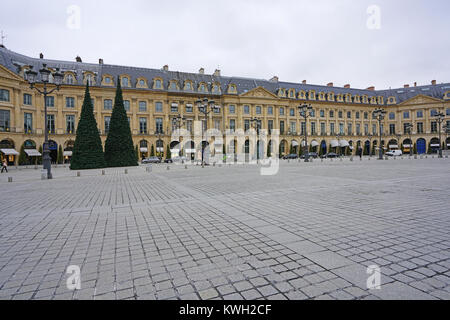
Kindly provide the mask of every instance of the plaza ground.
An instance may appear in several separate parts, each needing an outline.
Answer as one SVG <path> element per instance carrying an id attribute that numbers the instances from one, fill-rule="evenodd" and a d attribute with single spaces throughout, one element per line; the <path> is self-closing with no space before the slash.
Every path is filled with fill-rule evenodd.
<path id="1" fill-rule="evenodd" d="M 349 161 L 282 162 L 279 173 L 274 176 L 261 176 L 257 166 L 244 165 L 201 168 L 197 166 L 154 166 L 150 174 L 144 167 L 125 169 L 106 169 L 106 176 L 100 170 L 83 171 L 80 178 L 64 167 L 53 168 L 55 180 L 40 181 L 40 170 L 10 168 L 10 173 L 0 175 L 1 194 L 0 205 L 0 299 L 450 299 L 450 223 L 449 196 L 450 160 L 433 158 L 404 159 Z M 370 264 L 381 267 L 381 290 L 367 290 L 367 268 Z M 70 291 L 65 284 L 69 276 L 65 271 L 72 264 L 81 268 L 81 290 Z"/>

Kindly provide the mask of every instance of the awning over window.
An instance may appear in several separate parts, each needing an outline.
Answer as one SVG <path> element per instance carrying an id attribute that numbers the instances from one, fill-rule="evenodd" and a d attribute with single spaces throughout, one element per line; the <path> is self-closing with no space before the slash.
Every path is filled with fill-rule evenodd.
<path id="1" fill-rule="evenodd" d="M 332 140 L 331 143 L 330 142 L 332 148 L 339 147 L 340 144 L 339 143 L 337 140 Z"/>
<path id="2" fill-rule="evenodd" d="M 140 152 L 143 153 L 147 153 L 148 152 L 148 148 L 140 148 Z"/>
<path id="3" fill-rule="evenodd" d="M 350 146 L 348 141 L 344 140 L 340 140 L 339 144 L 341 148 L 342 147 L 348 147 Z"/>
<path id="4" fill-rule="evenodd" d="M 311 145 L 312 147 L 316 147 L 320 145 L 319 144 L 317 141 L 312 141 Z"/>
<path id="5" fill-rule="evenodd" d="M 73 151 L 64 151 L 63 154 L 64 157 L 72 157 L 73 153 Z"/>
<path id="6" fill-rule="evenodd" d="M 180 149 L 171 149 L 171 153 L 179 153 L 180 151 Z"/>
<path id="7" fill-rule="evenodd" d="M 15 150 L 13 149 L 0 149 L 0 153 L 1 152 L 5 155 L 12 155 L 16 156 L 20 154 Z"/>
<path id="8" fill-rule="evenodd" d="M 293 142 L 292 140 L 292 146 L 295 147 L 299 146 L 299 143 L 298 142 L 294 140 Z"/>
<path id="9" fill-rule="evenodd" d="M 431 144 L 430 146 L 435 148 L 439 148 L 441 146 L 438 144 Z"/>
<path id="10" fill-rule="evenodd" d="M 410 148 L 413 147 L 409 144 L 404 144 L 403 147 L 406 148 Z"/>
<path id="11" fill-rule="evenodd" d="M 393 149 L 397 149 L 400 147 L 397 145 L 389 145 L 389 148 Z"/>
<path id="12" fill-rule="evenodd" d="M 155 149 L 157 150 L 155 151 L 160 152 L 164 152 L 164 148 L 161 148 L 159 147 Z"/>
<path id="13" fill-rule="evenodd" d="M 25 149 L 25 153 L 30 157 L 38 157 L 42 156 L 40 152 L 39 152 L 35 149 Z"/>
<path id="14" fill-rule="evenodd" d="M 196 152 L 196 150 L 194 149 L 187 149 L 184 151 L 188 154 L 191 154 Z"/>

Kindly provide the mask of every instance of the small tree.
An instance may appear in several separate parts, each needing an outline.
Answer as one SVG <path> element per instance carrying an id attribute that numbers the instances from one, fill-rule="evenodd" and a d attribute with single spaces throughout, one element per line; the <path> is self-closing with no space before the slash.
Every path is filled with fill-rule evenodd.
<path id="1" fill-rule="evenodd" d="M 28 164 L 28 158 L 26 153 L 25 152 L 25 148 L 24 144 L 22 144 L 19 155 L 19 157 L 18 161 L 19 165 L 24 165 Z"/>
<path id="2" fill-rule="evenodd" d="M 136 159 L 139 159 L 139 152 L 138 145 L 135 146 L 135 151 Z"/>
<path id="3" fill-rule="evenodd" d="M 417 146 L 415 142 L 414 144 L 413 153 L 416 154 L 417 154 Z"/>
<path id="4" fill-rule="evenodd" d="M 166 159 L 171 159 L 171 152 L 170 147 L 168 144 L 166 150 L 167 150 L 166 153 Z"/>
<path id="5" fill-rule="evenodd" d="M 38 150 L 41 155 L 42 156 L 37 157 L 37 160 L 36 161 L 38 165 L 41 165 L 42 164 L 42 160 L 43 148 L 41 144 L 39 147 L 39 150 Z"/>
<path id="6" fill-rule="evenodd" d="M 57 162 L 58 164 L 62 164 L 64 159 L 63 158 L 63 150 L 61 145 L 59 145 L 57 157 Z"/>
<path id="7" fill-rule="evenodd" d="M 271 144 L 269 143 L 267 147 L 267 157 L 270 158 L 271 156 Z"/>
<path id="8" fill-rule="evenodd" d="M 153 157 L 155 156 L 155 152 L 154 145 L 151 145 L 151 149 L 150 156 Z"/>
<path id="9" fill-rule="evenodd" d="M 119 167 L 138 166 L 137 159 L 133 144 L 131 131 L 124 105 L 123 96 L 120 81 L 118 77 L 117 84 L 116 93 L 114 106 L 111 118 L 109 131 L 105 146 L 105 158 L 106 164 L 110 167 Z"/>

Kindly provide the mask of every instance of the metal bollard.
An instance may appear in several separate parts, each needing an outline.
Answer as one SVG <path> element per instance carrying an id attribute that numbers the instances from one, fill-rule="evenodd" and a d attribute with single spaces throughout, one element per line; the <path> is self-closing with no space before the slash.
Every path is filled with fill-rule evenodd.
<path id="1" fill-rule="evenodd" d="M 102 174 L 104 177 L 105 174 L 105 170 L 102 170 Z"/>
<path id="2" fill-rule="evenodd" d="M 170 166 L 167 166 L 167 171 L 171 170 L 170 169 Z"/>
<path id="3" fill-rule="evenodd" d="M 8 182 L 11 183 L 13 182 L 13 177 L 8 177 Z"/>
<path id="4" fill-rule="evenodd" d="M 186 166 L 185 164 L 185 170 L 189 169 L 188 168 L 187 164 Z"/>
<path id="5" fill-rule="evenodd" d="M 126 174 L 128 174 L 128 169 L 125 169 L 124 172 Z"/>
<path id="6" fill-rule="evenodd" d="M 77 177 L 81 177 L 81 172 L 77 172 Z"/>
<path id="7" fill-rule="evenodd" d="M 152 166 L 150 165 L 146 167 L 146 172 L 148 173 L 152 172 Z"/>

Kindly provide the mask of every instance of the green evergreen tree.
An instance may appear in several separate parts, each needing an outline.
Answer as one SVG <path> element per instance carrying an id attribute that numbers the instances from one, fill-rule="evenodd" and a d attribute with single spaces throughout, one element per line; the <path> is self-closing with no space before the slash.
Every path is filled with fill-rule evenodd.
<path id="1" fill-rule="evenodd" d="M 28 164 L 28 157 L 26 153 L 25 152 L 25 148 L 24 144 L 22 144 L 19 155 L 19 157 L 18 161 L 19 165 L 24 165 Z"/>
<path id="2" fill-rule="evenodd" d="M 76 139 L 74 145 L 70 169 L 73 170 L 80 170 L 102 168 L 106 167 L 103 151 L 103 149 L 96 120 L 93 111 L 93 107 L 88 85 L 87 83 L 81 114 L 76 133 Z"/>
<path id="3" fill-rule="evenodd" d="M 416 143 L 414 143 L 413 154 L 417 154 L 417 147 Z"/>
<path id="4" fill-rule="evenodd" d="M 105 160 L 108 167 L 120 167 L 137 166 L 138 164 L 135 150 L 133 144 L 131 131 L 124 105 L 122 91 L 120 83 L 120 79 L 118 79 L 116 93 L 115 102 L 111 118 L 109 131 L 105 146 Z"/>
<path id="5" fill-rule="evenodd" d="M 167 150 L 166 153 L 166 159 L 171 159 L 171 152 L 170 147 L 168 144 L 166 150 Z"/>
<path id="6" fill-rule="evenodd" d="M 41 144 L 39 147 L 39 148 L 38 152 L 42 155 L 39 157 L 37 157 L 36 161 L 38 165 L 41 165 L 42 164 L 42 160 L 43 148 Z"/>
<path id="7" fill-rule="evenodd" d="M 135 146 L 135 151 L 136 159 L 139 159 L 139 152 L 138 145 Z"/>
<path id="8" fill-rule="evenodd" d="M 154 145 L 152 145 L 151 148 L 150 157 L 154 157 L 155 156 L 155 152 Z"/>
<path id="9" fill-rule="evenodd" d="M 271 156 L 271 144 L 269 143 L 267 147 L 267 157 L 270 158 Z"/>
<path id="10" fill-rule="evenodd" d="M 63 156 L 63 150 L 61 145 L 59 145 L 57 157 L 57 163 L 59 164 L 63 164 L 64 159 Z"/>

